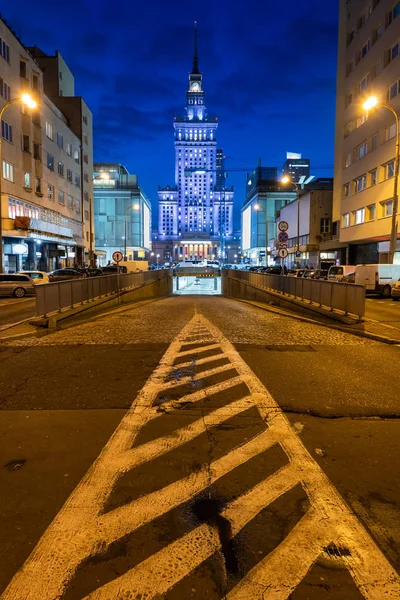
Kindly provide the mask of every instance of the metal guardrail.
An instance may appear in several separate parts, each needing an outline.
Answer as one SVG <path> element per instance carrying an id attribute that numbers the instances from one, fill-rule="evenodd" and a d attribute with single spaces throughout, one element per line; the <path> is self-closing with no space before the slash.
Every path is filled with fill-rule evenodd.
<path id="1" fill-rule="evenodd" d="M 351 314 L 361 318 L 365 315 L 365 287 L 361 285 L 321 280 L 315 280 L 308 278 L 302 278 L 234 270 L 225 271 L 228 277 L 246 282 L 254 286 L 280 293 L 283 295 L 304 301 L 322 308 L 326 308 L 332 311 L 340 311 L 346 315 Z"/>
<path id="2" fill-rule="evenodd" d="M 68 280 L 39 285 L 35 286 L 36 304 L 36 315 L 43 316 L 56 311 L 60 311 L 64 308 L 73 308 L 96 299 L 131 288 L 135 288 L 149 282 L 159 280 L 171 275 L 171 270 L 165 270 L 161 271 L 144 271 L 135 273 L 106 275 L 102 276 Z"/>

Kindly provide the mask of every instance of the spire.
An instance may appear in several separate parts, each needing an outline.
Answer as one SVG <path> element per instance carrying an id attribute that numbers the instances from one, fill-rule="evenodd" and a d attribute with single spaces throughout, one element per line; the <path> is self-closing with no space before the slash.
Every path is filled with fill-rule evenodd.
<path id="1" fill-rule="evenodd" d="M 198 62 L 197 40 L 197 23 L 195 20 L 194 25 L 194 51 L 193 64 L 192 73 L 197 74 L 199 73 Z"/>

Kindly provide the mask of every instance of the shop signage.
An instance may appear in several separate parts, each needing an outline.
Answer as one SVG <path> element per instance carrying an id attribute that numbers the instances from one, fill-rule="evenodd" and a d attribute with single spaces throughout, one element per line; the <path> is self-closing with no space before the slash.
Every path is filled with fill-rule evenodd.
<path id="1" fill-rule="evenodd" d="M 23 244 L 14 244 L 12 247 L 13 254 L 20 254 L 18 255 L 28 254 L 29 249 L 27 245 Z"/>

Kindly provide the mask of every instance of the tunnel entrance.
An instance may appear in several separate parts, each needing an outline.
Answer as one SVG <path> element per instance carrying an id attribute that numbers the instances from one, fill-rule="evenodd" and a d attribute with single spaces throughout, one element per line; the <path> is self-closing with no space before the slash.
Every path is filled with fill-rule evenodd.
<path id="1" fill-rule="evenodd" d="M 173 276 L 173 291 L 174 295 L 221 295 L 221 276 L 212 276 L 204 277 L 192 275 Z"/>

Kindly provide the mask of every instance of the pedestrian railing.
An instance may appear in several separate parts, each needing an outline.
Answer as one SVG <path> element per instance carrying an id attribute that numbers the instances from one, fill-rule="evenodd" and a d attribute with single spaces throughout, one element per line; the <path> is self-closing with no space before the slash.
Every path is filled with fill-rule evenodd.
<path id="1" fill-rule="evenodd" d="M 106 275 L 102 276 L 68 280 L 39 285 L 35 286 L 36 298 L 36 315 L 43 316 L 67 308 L 72 308 L 105 296 L 118 293 L 131 288 L 135 288 L 154 281 L 160 280 L 171 275 L 171 270 L 163 270 L 161 271 L 144 271 L 135 273 Z"/>
<path id="2" fill-rule="evenodd" d="M 316 280 L 309 278 L 303 278 L 235 270 L 224 271 L 224 276 L 235 279 L 266 290 L 270 290 L 292 298 L 297 299 L 312 305 L 334 311 L 338 311 L 346 315 L 350 314 L 362 318 L 365 314 L 365 287 L 361 285 L 322 280 Z"/>

